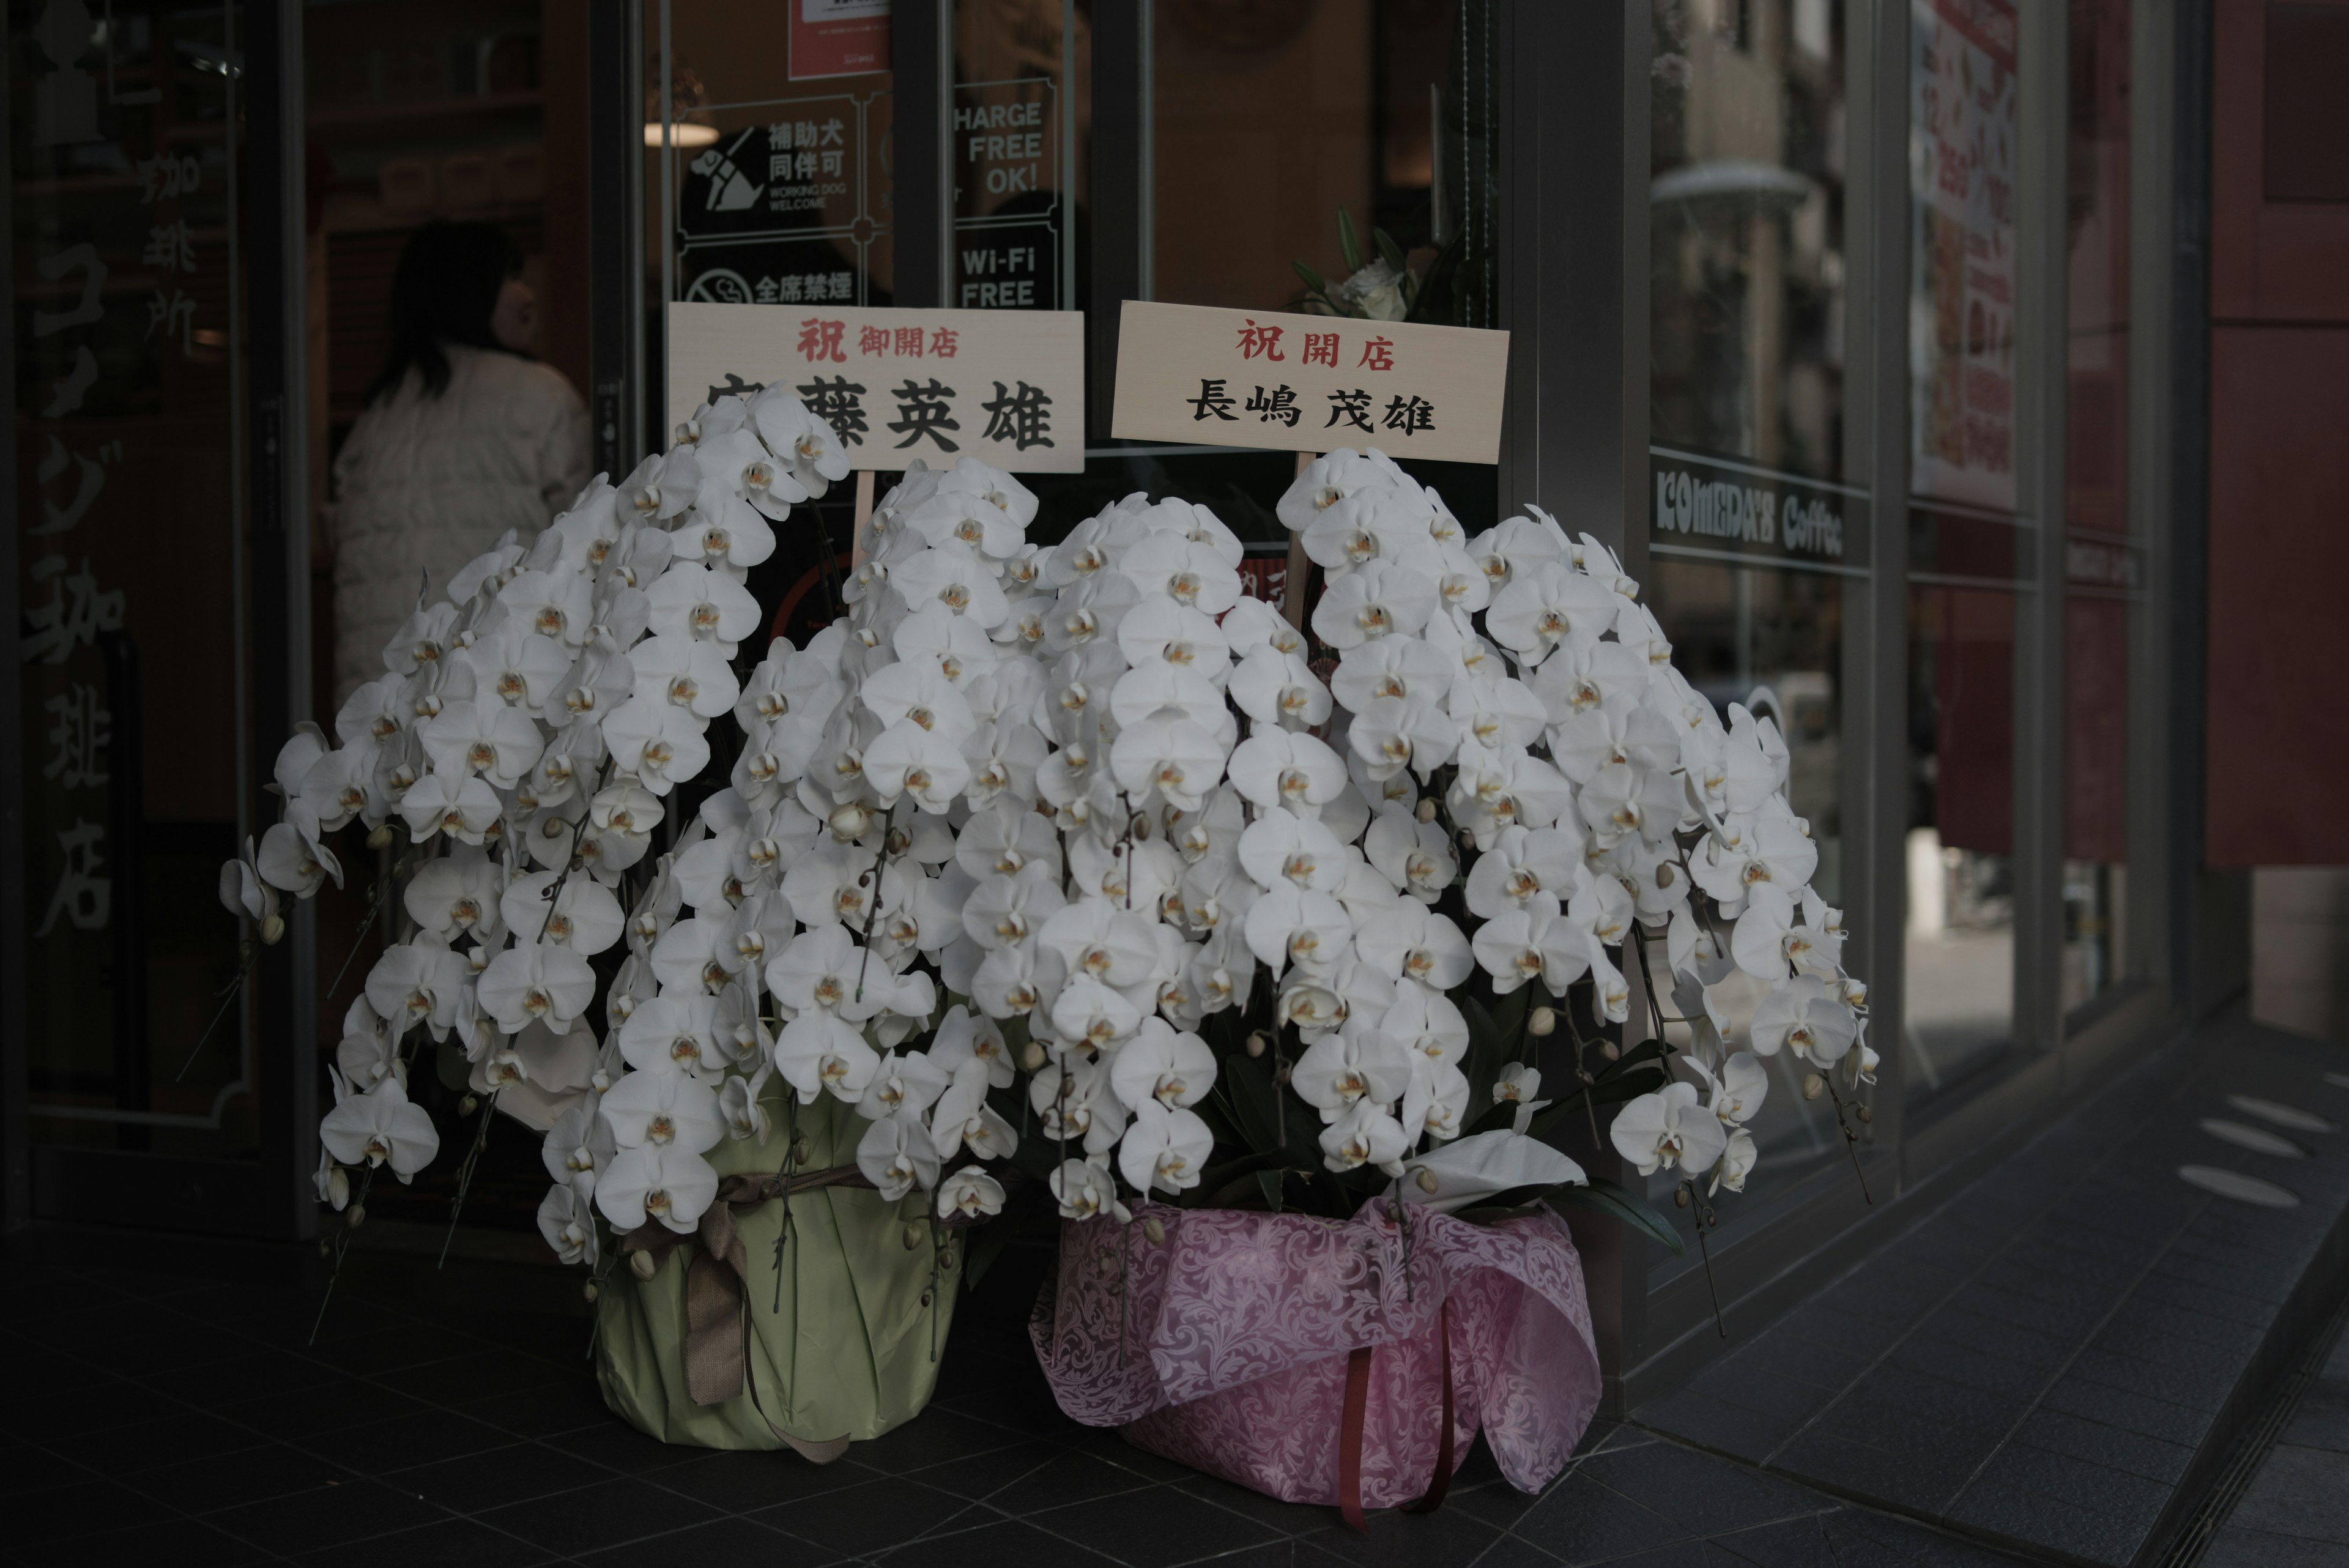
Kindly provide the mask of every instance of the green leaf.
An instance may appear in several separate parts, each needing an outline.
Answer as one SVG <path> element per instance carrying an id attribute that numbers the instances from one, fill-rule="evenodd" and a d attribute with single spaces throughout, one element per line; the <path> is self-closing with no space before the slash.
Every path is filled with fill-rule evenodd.
<path id="1" fill-rule="evenodd" d="M 1300 279 L 1309 290 L 1316 294 L 1327 297 L 1329 291 L 1329 286 L 1317 271 L 1301 261 L 1292 261 L 1292 266 Z"/>
<path id="2" fill-rule="evenodd" d="M 1257 1172 L 1257 1179 L 1269 1210 L 1277 1214 L 1283 1210 L 1282 1190 L 1286 1173 L 1277 1168 Z"/>
<path id="3" fill-rule="evenodd" d="M 1341 254 L 1350 277 L 1362 267 L 1364 260 L 1357 231 L 1350 213 L 1341 205 L 1338 212 L 1338 223 Z"/>
<path id="4" fill-rule="evenodd" d="M 1643 1042 L 1622 1054 L 1615 1062 L 1605 1064 L 1595 1076 L 1603 1083 L 1645 1063 L 1657 1060 L 1665 1054 L 1666 1047 L 1661 1041 L 1652 1039 Z"/>
<path id="5" fill-rule="evenodd" d="M 471 1065 L 460 1046 L 452 1039 L 440 1043 L 435 1049 L 434 1064 L 436 1074 L 442 1085 L 452 1092 L 460 1095 L 466 1093 L 470 1086 Z"/>
<path id="6" fill-rule="evenodd" d="M 1221 1082 L 1230 1086 L 1234 1120 L 1241 1136 L 1251 1149 L 1263 1153 L 1279 1147 L 1279 1110 L 1276 1089 L 1262 1059 L 1240 1054 L 1226 1059 L 1222 1067 Z"/>
<path id="7" fill-rule="evenodd" d="M 1404 253 L 1390 234 L 1381 228 L 1374 228 L 1373 233 L 1376 244 L 1381 254 L 1398 275 L 1408 276 L 1408 271 Z"/>
<path id="8" fill-rule="evenodd" d="M 1562 1186 L 1548 1200 L 1554 1205 L 1584 1209 L 1606 1214 L 1658 1241 L 1677 1256 L 1684 1252 L 1685 1243 L 1667 1218 L 1640 1197 L 1624 1187 L 1602 1178 L 1592 1177 L 1586 1185 Z"/>

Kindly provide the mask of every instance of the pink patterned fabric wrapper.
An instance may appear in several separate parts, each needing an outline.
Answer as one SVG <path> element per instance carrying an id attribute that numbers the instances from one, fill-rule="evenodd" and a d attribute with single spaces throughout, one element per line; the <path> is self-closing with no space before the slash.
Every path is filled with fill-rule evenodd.
<path id="1" fill-rule="evenodd" d="M 1547 1214 L 1484 1227 L 1416 1209 L 1408 1249 L 1379 1201 L 1345 1221 L 1247 1211 L 1143 1206 L 1129 1227 L 1106 1219 L 1064 1222 L 1059 1280 L 1040 1295 L 1030 1334 L 1062 1410 L 1088 1426 L 1123 1425 L 1136 1446 L 1288 1501 L 1337 1504 L 1348 1353 L 1373 1346 L 1361 1459 L 1362 1504 L 1392 1507 L 1424 1495 L 1437 1460 L 1443 1401 L 1439 1314 L 1450 1301 L 1455 1455 L 1464 1458 L 1481 1427 L 1504 1475 L 1521 1490 L 1535 1491 L 1561 1470 L 1598 1405 L 1601 1383 L 1579 1262 L 1564 1223 Z M 1149 1243 L 1138 1221 L 1153 1215 L 1165 1227 L 1165 1242 Z"/>

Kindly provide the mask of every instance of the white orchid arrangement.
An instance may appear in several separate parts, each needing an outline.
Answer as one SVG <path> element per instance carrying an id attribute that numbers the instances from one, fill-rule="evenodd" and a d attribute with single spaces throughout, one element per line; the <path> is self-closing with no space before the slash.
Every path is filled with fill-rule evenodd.
<path id="1" fill-rule="evenodd" d="M 531 546 L 510 542 L 456 574 L 446 600 L 421 606 L 326 737 L 305 729 L 278 759 L 285 819 L 222 875 L 222 898 L 274 939 L 278 891 L 306 898 L 341 871 L 324 837 L 356 819 L 379 848 L 405 830 L 409 933 L 376 961 L 338 1048 L 318 1189 L 338 1207 L 383 1164 L 404 1182 L 436 1153 L 431 1122 L 404 1094 L 412 1050 L 427 1037 L 462 1051 L 473 1093 L 546 1134 L 543 1233 L 565 1262 L 597 1262 L 612 1231 L 692 1231 L 719 1190 L 707 1153 L 725 1137 L 759 1141 L 826 1095 L 866 1117 L 855 1167 L 885 1201 L 926 1192 L 942 1223 L 972 1223 L 1026 1200 L 1046 1218 L 1131 1217 L 1142 1199 L 1345 1214 L 1379 1193 L 1475 1216 L 1545 1198 L 1607 1209 L 1679 1245 L 1644 1202 L 1581 1171 L 1545 1135 L 1614 1103 L 1613 1145 L 1631 1166 L 1738 1190 L 1753 1165 L 1764 1056 L 1784 1049 L 1857 1086 L 1870 1073 L 1862 990 L 1841 972 L 1839 917 L 1807 889 L 1817 852 L 1785 798 L 1788 753 L 1774 724 L 1733 706 L 1727 722 L 1671 668 L 1669 645 L 1610 552 L 1536 511 L 1470 537 L 1439 499 L 1377 452 L 1336 452 L 1309 464 L 1278 509 L 1326 579 L 1307 630 L 1241 589 L 1242 543 L 1204 507 L 1129 496 L 1046 547 L 1028 541 L 1036 497 L 984 464 L 909 471 L 863 525 L 839 619 L 799 649 L 779 637 L 739 680 L 737 651 L 760 619 L 741 576 L 776 547 L 772 524 L 848 467 L 833 432 L 784 392 L 719 400 L 617 487 L 596 483 Z M 1768 989 L 1736 1051 L 1712 992 L 1735 969 Z M 672 830 L 676 791 L 715 768 L 710 724 L 731 712 L 727 781 Z M 1632 1013 L 1627 943 L 1657 1036 L 1626 1052 L 1607 1040 Z M 1542 1051 L 1563 1026 L 1572 1044 L 1543 1098 Z M 1674 1013 L 1662 1012 L 1650 948 L 1661 947 Z"/>

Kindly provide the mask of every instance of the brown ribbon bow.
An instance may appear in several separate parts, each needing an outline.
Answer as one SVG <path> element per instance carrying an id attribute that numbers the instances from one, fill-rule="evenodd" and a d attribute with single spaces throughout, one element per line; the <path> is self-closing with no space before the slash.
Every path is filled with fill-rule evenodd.
<path id="1" fill-rule="evenodd" d="M 650 1253 L 657 1266 L 678 1246 L 691 1239 L 700 1244 L 688 1269 L 684 1293 L 687 1331 L 684 1357 L 688 1392 L 697 1406 L 720 1404 L 743 1393 L 750 1329 L 742 1312 L 749 1271 L 748 1256 L 737 1229 L 735 1210 L 758 1206 L 789 1194 L 833 1186 L 870 1187 L 874 1186 L 853 1164 L 785 1178 L 777 1172 L 725 1176 L 690 1239 L 652 1220 L 620 1238 L 623 1253 Z"/>

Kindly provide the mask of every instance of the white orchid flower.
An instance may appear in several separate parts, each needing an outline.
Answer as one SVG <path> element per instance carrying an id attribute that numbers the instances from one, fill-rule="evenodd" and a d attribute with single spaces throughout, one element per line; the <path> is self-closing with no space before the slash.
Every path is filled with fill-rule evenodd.
<path id="1" fill-rule="evenodd" d="M 633 1231 L 653 1220 L 679 1234 L 692 1234 L 717 1193 L 718 1175 L 701 1156 L 677 1143 L 659 1144 L 648 1141 L 619 1151 L 595 1187 L 595 1202 L 617 1231 Z"/>
<path id="2" fill-rule="evenodd" d="M 252 839 L 248 836 L 243 857 L 222 864 L 219 880 L 219 898 L 227 912 L 252 919 L 267 929 L 270 921 L 275 920 L 282 933 L 278 892 L 260 875 L 257 864 L 258 857 Z"/>
<path id="3" fill-rule="evenodd" d="M 1824 1070 L 1840 1062 L 1858 1038 L 1858 1021 L 1848 1005 L 1816 976 L 1800 975 L 1782 982 L 1755 1005 L 1750 1031 L 1751 1050 L 1757 1056 L 1775 1055 L 1781 1048 L 1792 1051 L 1797 1057 Z"/>
<path id="4" fill-rule="evenodd" d="M 1660 1169 L 1681 1169 L 1694 1177 L 1709 1170 L 1724 1152 L 1728 1137 L 1720 1118 L 1699 1106 L 1697 1086 L 1676 1081 L 1661 1090 L 1642 1095 L 1624 1104 L 1610 1125 L 1609 1138 L 1619 1154 L 1645 1178 Z"/>
<path id="5" fill-rule="evenodd" d="M 254 866 L 263 880 L 304 900 L 315 896 L 329 878 L 339 888 L 344 880 L 338 859 L 321 842 L 319 821 L 314 809 L 297 798 L 287 803 L 285 819 L 269 828 L 263 836 Z"/>
<path id="6" fill-rule="evenodd" d="M 727 1127 L 716 1095 L 709 1086 L 681 1073 L 634 1072 L 624 1076 L 601 1096 L 600 1110 L 622 1151 L 644 1145 L 668 1146 L 699 1155 L 724 1137 Z"/>
<path id="7" fill-rule="evenodd" d="M 988 1218 L 1001 1212 L 1006 1197 L 999 1181 L 977 1167 L 966 1167 L 948 1175 L 937 1189 L 936 1213 L 941 1220 L 959 1216 L 970 1220 Z"/>
<path id="8" fill-rule="evenodd" d="M 520 573 L 499 592 L 498 601 L 515 623 L 574 652 L 585 644 L 593 622 L 592 589 L 586 579 L 575 574 L 532 570 Z"/>
<path id="9" fill-rule="evenodd" d="M 593 1002 L 596 979 L 585 958 L 571 948 L 549 942 L 532 942 L 512 947 L 492 959 L 478 985 L 479 1003 L 506 1034 L 516 1033 L 533 1022 L 542 1022 L 559 1032 L 565 1032 Z"/>
<path id="10" fill-rule="evenodd" d="M 436 1040 L 444 1038 L 455 1021 L 468 979 L 465 961 L 441 943 L 426 936 L 387 949 L 371 968 L 363 989 L 367 1002 L 398 1035 L 419 1024 L 425 1025 Z"/>
<path id="11" fill-rule="evenodd" d="M 1206 1124 L 1192 1110 L 1170 1108 L 1152 1098 L 1136 1105 L 1131 1124 L 1118 1147 L 1119 1170 L 1136 1190 L 1147 1193 L 1154 1189 L 1177 1195 L 1198 1185 L 1212 1151 L 1214 1138 Z"/>
<path id="12" fill-rule="evenodd" d="M 1404 1127 L 1393 1116 L 1369 1100 L 1359 1101 L 1324 1129 L 1319 1139 L 1327 1168 L 1341 1173 L 1369 1165 L 1394 1177 L 1403 1174 L 1402 1159 L 1412 1141 Z"/>
<path id="13" fill-rule="evenodd" d="M 730 1063 L 715 1033 L 717 998 L 683 992 L 667 992 L 636 1005 L 616 1034 L 622 1057 L 641 1075 L 683 1075 L 713 1083 Z"/>
<path id="14" fill-rule="evenodd" d="M 1355 947 L 1361 959 L 1392 979 L 1409 979 L 1440 990 L 1452 990 L 1465 981 L 1477 965 L 1468 941 L 1450 919 L 1416 901 L 1405 901 L 1363 920 L 1356 933 Z"/>
<path id="15" fill-rule="evenodd" d="M 1555 895 L 1545 892 L 1533 895 L 1522 908 L 1507 909 L 1480 928 L 1472 942 L 1475 957 L 1491 977 L 1496 993 L 1505 994 L 1537 978 L 1552 996 L 1563 996 L 1569 986 L 1590 971 L 1594 959 L 1604 962 L 1603 951 L 1587 929 L 1562 910 Z"/>
<path id="16" fill-rule="evenodd" d="M 868 1120 L 877 1120 L 906 1110 L 917 1117 L 926 1113 L 947 1090 L 950 1081 L 947 1073 L 926 1054 L 904 1054 L 892 1051 L 881 1056 L 877 1067 L 856 1104 L 857 1114 Z"/>
<path id="17" fill-rule="evenodd" d="M 756 600 L 733 577 L 697 562 L 683 562 L 670 567 L 646 590 L 651 630 L 712 642 L 725 659 L 732 659 L 740 642 L 758 630 L 761 617 Z"/>
<path id="18" fill-rule="evenodd" d="M 1218 1072 L 1213 1053 L 1196 1033 L 1177 1031 L 1163 1021 L 1154 1018 L 1143 1022 L 1134 1038 L 1120 1049 L 1111 1062 L 1111 1084 L 1122 1102 L 1137 1107 L 1152 1100 L 1168 1108 L 1186 1108 L 1197 1105 L 1211 1090 Z"/>
<path id="19" fill-rule="evenodd" d="M 1285 808 L 1301 816 L 1315 816 L 1343 792 L 1348 783 L 1344 761 L 1324 742 L 1309 734 L 1272 731 L 1258 732 L 1240 743 L 1229 758 L 1228 774 L 1234 786 L 1245 799 L 1262 809 Z"/>
<path id="20" fill-rule="evenodd" d="M 607 1168 L 618 1148 L 610 1126 L 602 1119 L 596 1103 L 582 1103 L 561 1113 L 543 1138 L 542 1159 L 552 1179 L 579 1190 L 584 1197 L 591 1194 L 599 1172 Z"/>
<path id="21" fill-rule="evenodd" d="M 1301 1099 L 1319 1112 L 1325 1123 L 1335 1122 L 1361 1101 L 1389 1106 L 1399 1100 L 1411 1084 L 1411 1056 L 1402 1043 L 1367 1024 L 1350 1023 L 1343 1030 L 1326 1034 L 1309 1047 L 1292 1066 L 1291 1085 Z"/>
<path id="22" fill-rule="evenodd" d="M 599 1245 L 597 1231 L 587 1199 L 569 1186 L 558 1184 L 550 1188 L 536 1213 L 541 1234 L 564 1265 L 585 1263 L 593 1266 L 598 1262 Z"/>
<path id="23" fill-rule="evenodd" d="M 1115 1183 L 1105 1163 L 1072 1158 L 1066 1161 L 1048 1178 L 1049 1189 L 1059 1203 L 1062 1219 L 1085 1220 L 1106 1214 L 1126 1223 L 1132 1220 L 1131 1212 L 1116 1195 Z"/>
<path id="24" fill-rule="evenodd" d="M 1312 630 L 1328 645 L 1344 651 L 1387 635 L 1417 635 L 1426 625 L 1439 605 L 1436 579 L 1412 564 L 1374 560 L 1330 581 L 1311 616 Z"/>
<path id="25" fill-rule="evenodd" d="M 1520 570 L 1512 570 L 1507 582 L 1494 591 L 1485 622 L 1494 639 L 1520 656 L 1528 669 L 1539 665 L 1553 650 L 1568 641 L 1595 642 L 1611 627 L 1619 606 L 1611 586 L 1555 562 L 1537 562 Z"/>
<path id="26" fill-rule="evenodd" d="M 1733 1192 L 1743 1192 L 1746 1178 L 1757 1161 L 1758 1148 L 1751 1132 L 1743 1126 L 1728 1127 L 1726 1142 L 1723 1153 L 1712 1168 L 1706 1190 L 1709 1197 L 1724 1187 Z"/>
<path id="27" fill-rule="evenodd" d="M 404 1185 L 438 1152 L 438 1137 L 427 1112 L 409 1102 L 403 1085 L 396 1077 L 388 1077 L 370 1090 L 344 1098 L 330 1110 L 320 1125 L 320 1139 L 327 1152 L 345 1166 L 388 1166 Z"/>
<path id="28" fill-rule="evenodd" d="M 398 811 L 413 836 L 420 842 L 440 833 L 460 843 L 478 845 L 483 842 L 491 828 L 499 822 L 502 808 L 493 787 L 483 778 L 453 774 L 429 774 L 415 782 L 400 798 Z"/>
<path id="29" fill-rule="evenodd" d="M 626 921 L 613 892 L 591 879 L 574 877 L 564 881 L 557 891 L 558 873 L 541 871 L 514 878 L 500 898 L 499 910 L 504 928 L 513 930 L 519 940 L 540 940 L 566 946 L 589 958 L 608 950 L 621 940 Z"/>
<path id="30" fill-rule="evenodd" d="M 1472 1086 L 1458 1066 L 1436 1057 L 1411 1052 L 1412 1081 L 1404 1093 L 1398 1119 L 1407 1135 L 1414 1138 L 1422 1132 L 1440 1141 L 1458 1137 L 1465 1124 Z"/>

